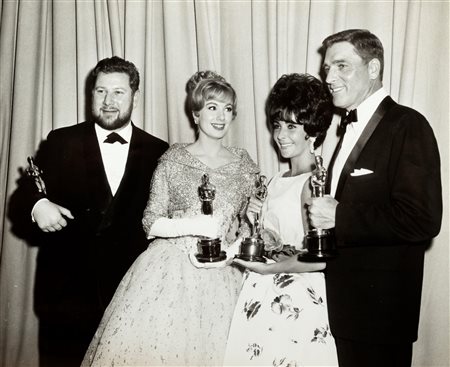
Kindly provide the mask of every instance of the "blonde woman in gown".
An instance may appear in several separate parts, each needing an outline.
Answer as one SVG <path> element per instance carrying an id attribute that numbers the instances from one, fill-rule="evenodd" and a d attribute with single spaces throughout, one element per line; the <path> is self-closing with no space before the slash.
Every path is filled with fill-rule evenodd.
<path id="1" fill-rule="evenodd" d="M 336 346 L 329 329 L 324 273 L 325 263 L 300 263 L 296 255 L 279 255 L 276 263 L 252 263 L 240 260 L 234 261 L 249 269 L 245 273 L 243 286 L 236 307 L 228 340 L 225 361 L 226 366 L 337 366 Z M 267 102 L 267 113 L 272 129 L 273 138 L 282 157 L 290 160 L 291 170 L 274 175 L 269 183 L 267 197 L 263 204 L 253 196 L 250 202 L 248 216 L 261 211 L 263 232 L 276 233 L 277 242 L 294 246 L 297 251 L 302 250 L 305 231 L 308 227 L 303 199 L 310 196 L 309 181 L 314 163 L 314 149 L 321 145 L 331 121 L 332 106 L 327 92 L 320 81 L 309 75 L 290 74 L 282 76 L 272 89 Z"/>
<path id="2" fill-rule="evenodd" d="M 83 366 L 144 366 L 167 365 L 190 366 L 213 366 L 222 364 L 230 323 L 242 280 L 242 274 L 235 266 L 226 266 L 225 261 L 212 265 L 217 267 L 196 268 L 191 262 L 192 254 L 197 252 L 196 244 L 199 235 L 222 238 L 222 249 L 226 249 L 236 239 L 236 228 L 231 225 L 240 220 L 239 232 L 243 235 L 248 235 L 248 226 L 242 221 L 258 168 L 244 149 L 222 146 L 222 140 L 236 114 L 236 98 L 234 90 L 222 77 L 209 71 L 196 73 L 188 83 L 188 99 L 198 131 L 198 138 L 194 144 L 174 144 L 161 158 L 153 177 L 150 196 L 144 213 L 143 224 L 149 238 L 156 238 L 134 263 L 121 282 L 86 353 Z M 208 174 L 210 183 L 216 187 L 213 216 L 202 215 L 198 191 L 204 174 Z"/>

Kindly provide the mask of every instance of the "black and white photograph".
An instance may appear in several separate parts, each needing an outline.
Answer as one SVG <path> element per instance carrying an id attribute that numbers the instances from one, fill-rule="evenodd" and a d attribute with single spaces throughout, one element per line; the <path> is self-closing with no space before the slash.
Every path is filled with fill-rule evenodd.
<path id="1" fill-rule="evenodd" d="M 0 367 L 90 367 L 205 366 L 246 367 L 450 367 L 450 219 L 449 0 L 1 0 L 0 13 Z"/>

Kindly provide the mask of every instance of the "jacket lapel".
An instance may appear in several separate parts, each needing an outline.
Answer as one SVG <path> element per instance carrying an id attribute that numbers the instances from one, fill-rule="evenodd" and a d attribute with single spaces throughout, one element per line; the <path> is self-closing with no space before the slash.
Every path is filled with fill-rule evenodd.
<path id="1" fill-rule="evenodd" d="M 132 123 L 132 132 L 128 154 L 124 172 L 122 179 L 115 195 L 114 200 L 119 197 L 123 196 L 127 191 L 127 186 L 129 182 L 134 180 L 132 176 L 132 172 L 138 172 L 137 166 L 142 163 L 139 158 L 141 156 L 140 152 L 141 146 L 138 131 Z"/>
<path id="2" fill-rule="evenodd" d="M 362 133 L 353 149 L 350 154 L 344 166 L 339 179 L 335 195 L 335 199 L 339 201 L 343 188 L 348 177 L 350 173 L 354 168 L 356 162 L 361 152 L 369 139 L 375 130 L 381 120 L 387 111 L 395 102 L 388 95 L 380 104 L 372 116 Z"/>
<path id="3" fill-rule="evenodd" d="M 83 143 L 84 145 L 84 159 L 86 170 L 87 192 L 89 192 L 89 201 L 94 209 L 103 210 L 112 199 L 112 195 L 105 171 L 97 138 L 93 122 L 87 126 L 84 135 Z"/>

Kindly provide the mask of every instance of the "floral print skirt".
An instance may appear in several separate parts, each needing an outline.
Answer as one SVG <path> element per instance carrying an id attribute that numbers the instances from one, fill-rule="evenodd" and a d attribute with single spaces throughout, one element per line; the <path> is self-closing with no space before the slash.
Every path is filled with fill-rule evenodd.
<path id="1" fill-rule="evenodd" d="M 228 339 L 225 361 L 225 366 L 338 366 L 335 343 L 329 327 L 326 300 L 324 274 L 320 272 L 297 274 L 278 274 L 262 275 L 251 272 L 246 272 L 242 289 L 236 306 Z"/>

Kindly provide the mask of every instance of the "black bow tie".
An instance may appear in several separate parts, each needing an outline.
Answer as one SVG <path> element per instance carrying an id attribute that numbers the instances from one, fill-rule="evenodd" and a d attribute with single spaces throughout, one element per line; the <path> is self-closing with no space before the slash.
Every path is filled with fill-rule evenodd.
<path id="1" fill-rule="evenodd" d="M 344 131 L 346 130 L 347 125 L 353 122 L 357 122 L 358 121 L 357 116 L 357 111 L 358 110 L 354 109 L 350 111 L 349 111 L 346 116 L 342 117 L 340 124 L 340 128 Z"/>
<path id="2" fill-rule="evenodd" d="M 122 144 L 126 144 L 127 142 L 125 139 L 115 132 L 111 133 L 110 133 L 104 141 L 104 143 L 108 143 L 113 144 L 113 143 L 118 142 Z"/>

